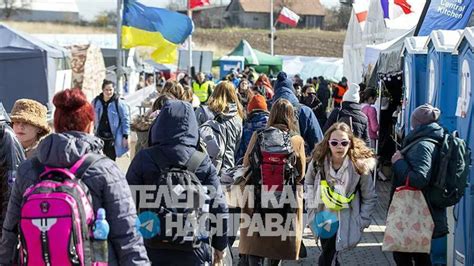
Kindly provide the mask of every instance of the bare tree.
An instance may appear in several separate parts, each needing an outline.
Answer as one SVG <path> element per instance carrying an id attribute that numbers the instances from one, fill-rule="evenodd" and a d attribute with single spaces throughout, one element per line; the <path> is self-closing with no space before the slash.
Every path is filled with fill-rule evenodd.
<path id="1" fill-rule="evenodd" d="M 30 6 L 30 0 L 0 0 L 0 7 L 1 13 L 0 13 L 4 18 L 8 19 L 16 13 L 21 9 L 24 9 Z"/>
<path id="2" fill-rule="evenodd" d="M 114 27 L 117 23 L 117 13 L 114 11 L 103 11 L 97 15 L 93 23 L 94 24 L 97 26 L 102 27 Z"/>
<path id="3" fill-rule="evenodd" d="M 325 28 L 326 30 L 335 31 L 343 30 L 347 29 L 347 28 L 350 18 L 352 10 L 351 6 L 344 5 L 340 5 L 342 6 L 336 8 L 328 9 L 326 15 L 324 19 Z"/>

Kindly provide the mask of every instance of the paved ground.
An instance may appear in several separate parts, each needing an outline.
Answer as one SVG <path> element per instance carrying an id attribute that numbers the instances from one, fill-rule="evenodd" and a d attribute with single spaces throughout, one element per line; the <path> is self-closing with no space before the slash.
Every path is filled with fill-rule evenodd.
<path id="1" fill-rule="evenodd" d="M 339 262 L 344 266 L 367 265 L 373 265 L 382 266 L 395 264 L 390 253 L 381 252 L 381 249 L 385 227 L 386 210 L 388 209 L 390 183 L 378 181 L 376 187 L 378 195 L 378 204 L 371 226 L 364 231 L 362 240 L 357 247 L 340 254 L 338 257 Z M 307 258 L 301 259 L 298 261 L 284 261 L 281 265 L 317 265 L 317 260 L 320 253 L 319 247 L 317 246 L 313 236 L 308 228 L 306 228 L 303 237 L 303 241 L 307 249 L 308 254 Z M 238 254 L 238 240 L 235 241 L 233 249 L 234 254 Z M 234 265 L 238 264 L 238 258 L 234 257 Z"/>

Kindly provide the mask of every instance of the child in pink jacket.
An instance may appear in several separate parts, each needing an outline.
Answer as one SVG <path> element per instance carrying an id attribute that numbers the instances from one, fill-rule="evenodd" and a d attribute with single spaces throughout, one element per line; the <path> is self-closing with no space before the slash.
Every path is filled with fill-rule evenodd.
<path id="1" fill-rule="evenodd" d="M 377 91 L 372 88 L 367 88 L 363 93 L 362 111 L 368 118 L 368 128 L 371 148 L 375 149 L 376 143 L 377 138 L 378 140 L 378 134 L 379 126 L 377 116 L 377 112 L 374 106 L 371 106 L 375 103 L 377 96 Z"/>

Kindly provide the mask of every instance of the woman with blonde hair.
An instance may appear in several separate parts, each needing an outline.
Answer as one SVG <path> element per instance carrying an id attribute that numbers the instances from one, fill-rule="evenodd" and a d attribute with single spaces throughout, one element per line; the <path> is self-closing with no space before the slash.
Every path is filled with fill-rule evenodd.
<path id="1" fill-rule="evenodd" d="M 337 252 L 355 247 L 361 238 L 363 229 L 368 227 L 371 222 L 371 216 L 375 209 L 377 196 L 370 172 L 374 169 L 376 162 L 374 152 L 365 145 L 364 141 L 354 136 L 349 126 L 344 123 L 334 123 L 326 132 L 322 141 L 316 145 L 305 178 L 306 206 L 310 223 L 310 227 L 316 235 L 321 240 L 322 250 L 319 260 L 319 266 L 330 265 L 334 262 L 338 265 L 337 258 Z M 331 220 L 331 216 L 336 218 Z"/>
<path id="2" fill-rule="evenodd" d="M 249 196 L 248 199 L 254 199 L 253 203 L 248 201 L 242 209 L 242 221 L 249 220 L 250 226 L 241 222 L 239 252 L 245 255 L 240 265 L 262 265 L 265 258 L 273 265 L 278 265 L 281 260 L 299 260 L 303 228 L 303 188 L 299 184 L 303 178 L 305 173 L 306 158 L 303 138 L 297 134 L 293 105 L 287 99 L 280 99 L 273 105 L 266 129 L 254 132 L 244 157 L 244 166 L 252 169 L 246 184 L 254 188 L 246 191 L 254 191 L 254 196 Z M 265 224 L 270 216 L 281 221 L 282 230 L 273 231 L 271 235 L 262 235 L 263 231 L 270 230 L 274 225 Z M 256 232 L 252 228 L 253 221 L 261 220 L 264 228 Z M 273 201 L 281 204 L 272 207 L 260 199 L 267 198 L 269 202 Z M 292 224 L 288 229 L 284 226 L 288 224 Z"/>
<path id="3" fill-rule="evenodd" d="M 242 135 L 242 127 L 244 115 L 243 107 L 240 103 L 233 83 L 228 81 L 223 81 L 217 85 L 208 101 L 208 106 L 196 109 L 196 118 L 201 126 L 200 133 L 206 143 L 206 139 L 212 138 L 211 133 L 219 135 L 222 140 L 223 147 L 216 147 L 224 150 L 217 152 L 211 151 L 209 145 L 207 148 L 213 162 L 216 167 L 219 174 L 222 172 L 235 166 L 235 154 Z M 212 128 L 213 130 L 202 131 L 203 128 Z"/>

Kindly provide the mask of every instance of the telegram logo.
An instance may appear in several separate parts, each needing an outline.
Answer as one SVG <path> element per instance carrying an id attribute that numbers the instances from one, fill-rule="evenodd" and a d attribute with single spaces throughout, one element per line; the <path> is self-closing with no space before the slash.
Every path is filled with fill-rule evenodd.
<path id="1" fill-rule="evenodd" d="M 158 234 L 159 234 L 160 230 L 160 221 L 158 217 L 154 212 L 147 211 L 142 213 L 137 217 L 136 226 L 137 229 L 143 237 L 144 239 L 148 239 L 152 238 Z"/>
<path id="2" fill-rule="evenodd" d="M 339 222 L 337 218 L 336 214 L 328 211 L 322 211 L 317 214 L 313 222 L 312 228 L 315 233 L 321 238 L 323 239 L 327 239 L 333 237 L 337 232 L 339 226 Z"/>

